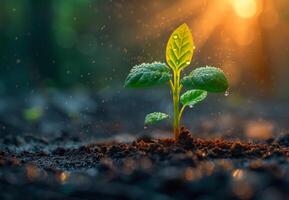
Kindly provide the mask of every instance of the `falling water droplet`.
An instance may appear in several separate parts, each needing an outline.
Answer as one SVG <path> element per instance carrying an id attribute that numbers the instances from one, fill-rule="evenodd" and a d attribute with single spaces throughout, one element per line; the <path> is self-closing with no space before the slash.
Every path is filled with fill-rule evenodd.
<path id="1" fill-rule="evenodd" d="M 229 94 L 230 94 L 228 90 L 227 91 L 226 90 L 224 94 L 226 97 L 229 96 Z"/>

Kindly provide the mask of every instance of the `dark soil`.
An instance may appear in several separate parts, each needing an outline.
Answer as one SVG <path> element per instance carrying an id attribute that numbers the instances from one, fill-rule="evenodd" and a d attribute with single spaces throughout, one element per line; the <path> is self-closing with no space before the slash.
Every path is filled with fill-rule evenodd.
<path id="1" fill-rule="evenodd" d="M 188 130 L 182 128 L 180 139 L 176 142 L 172 139 L 153 139 L 149 137 L 141 138 L 131 143 L 115 143 L 109 142 L 84 145 L 77 148 L 59 147 L 50 151 L 39 150 L 32 153 L 26 151 L 12 152 L 8 150 L 0 152 L 1 175 L 0 173 L 1 199 L 193 199 L 289 199 L 288 187 L 289 181 L 288 165 L 289 152 L 288 143 L 284 142 L 285 138 L 264 143 L 255 144 L 253 143 L 220 139 L 207 140 L 203 139 L 195 139 Z"/>
<path id="2" fill-rule="evenodd" d="M 289 108 L 286 102 L 257 102 L 237 100 L 241 105 L 226 103 L 224 97 L 212 97 L 191 112 L 185 112 L 183 122 L 192 132 L 182 129 L 180 140 L 164 139 L 172 137 L 170 125 L 164 123 L 152 128 L 143 128 L 143 119 L 146 113 L 153 111 L 168 111 L 171 106 L 170 97 L 155 91 L 151 93 L 144 91 L 129 93 L 125 91 L 112 90 L 108 92 L 96 93 L 89 91 L 51 91 L 32 92 L 28 95 L 12 97 L 1 97 L 0 102 L 0 200 L 27 199 L 63 199 L 67 200 L 92 199 L 155 199 L 159 200 L 182 199 L 210 200 L 214 199 L 267 200 L 278 200 L 289 199 L 289 133 Z"/>

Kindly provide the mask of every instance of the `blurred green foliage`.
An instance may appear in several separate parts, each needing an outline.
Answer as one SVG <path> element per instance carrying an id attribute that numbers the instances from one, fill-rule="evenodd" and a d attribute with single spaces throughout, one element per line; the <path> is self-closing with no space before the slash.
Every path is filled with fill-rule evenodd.
<path id="1" fill-rule="evenodd" d="M 28 108 L 23 111 L 23 113 L 24 119 L 30 122 L 35 122 L 39 120 L 43 115 L 43 111 L 41 107 L 30 107 L 32 108 Z"/>
<path id="2" fill-rule="evenodd" d="M 75 0 L 71 1 L 63 0 L 5 0 L 1 1 L 0 16 L 0 93 L 18 91 L 40 86 L 49 87 L 67 87 L 82 86 L 95 88 L 99 88 L 112 84 L 123 77 L 118 75 L 119 66 L 124 66 L 128 65 L 128 60 L 123 58 L 126 52 L 118 45 L 113 36 L 119 34 L 112 21 L 109 15 L 111 2 L 103 0 L 96 1 L 82 0 Z"/>

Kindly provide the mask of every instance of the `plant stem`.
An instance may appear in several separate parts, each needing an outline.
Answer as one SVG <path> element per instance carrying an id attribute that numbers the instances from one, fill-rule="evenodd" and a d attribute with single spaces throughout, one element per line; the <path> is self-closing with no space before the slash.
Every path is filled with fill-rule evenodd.
<path id="1" fill-rule="evenodd" d="M 172 89 L 173 97 L 173 108 L 174 112 L 173 119 L 174 132 L 175 140 L 178 140 L 180 133 L 180 114 L 179 105 L 180 93 L 182 86 L 181 88 L 180 81 L 180 70 L 176 70 L 175 72 L 174 70 L 174 81 Z"/>
<path id="2" fill-rule="evenodd" d="M 179 120 L 181 120 L 181 115 L 182 117 L 183 112 L 186 107 L 184 104 L 180 110 L 179 115 Z"/>

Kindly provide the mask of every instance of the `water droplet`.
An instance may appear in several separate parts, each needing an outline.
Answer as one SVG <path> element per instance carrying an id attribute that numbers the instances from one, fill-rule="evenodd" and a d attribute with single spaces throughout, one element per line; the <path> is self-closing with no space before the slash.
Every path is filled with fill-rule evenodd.
<path id="1" fill-rule="evenodd" d="M 230 94 L 228 90 L 227 91 L 226 90 L 224 94 L 226 97 L 229 96 L 229 94 Z"/>
<path id="2" fill-rule="evenodd" d="M 194 106 L 193 105 L 189 105 L 189 108 L 193 108 Z"/>
<path id="3" fill-rule="evenodd" d="M 173 38 L 174 39 L 178 39 L 178 35 L 174 35 Z"/>
<path id="4" fill-rule="evenodd" d="M 104 30 L 106 26 L 107 25 L 103 25 L 100 29 L 100 30 Z"/>

